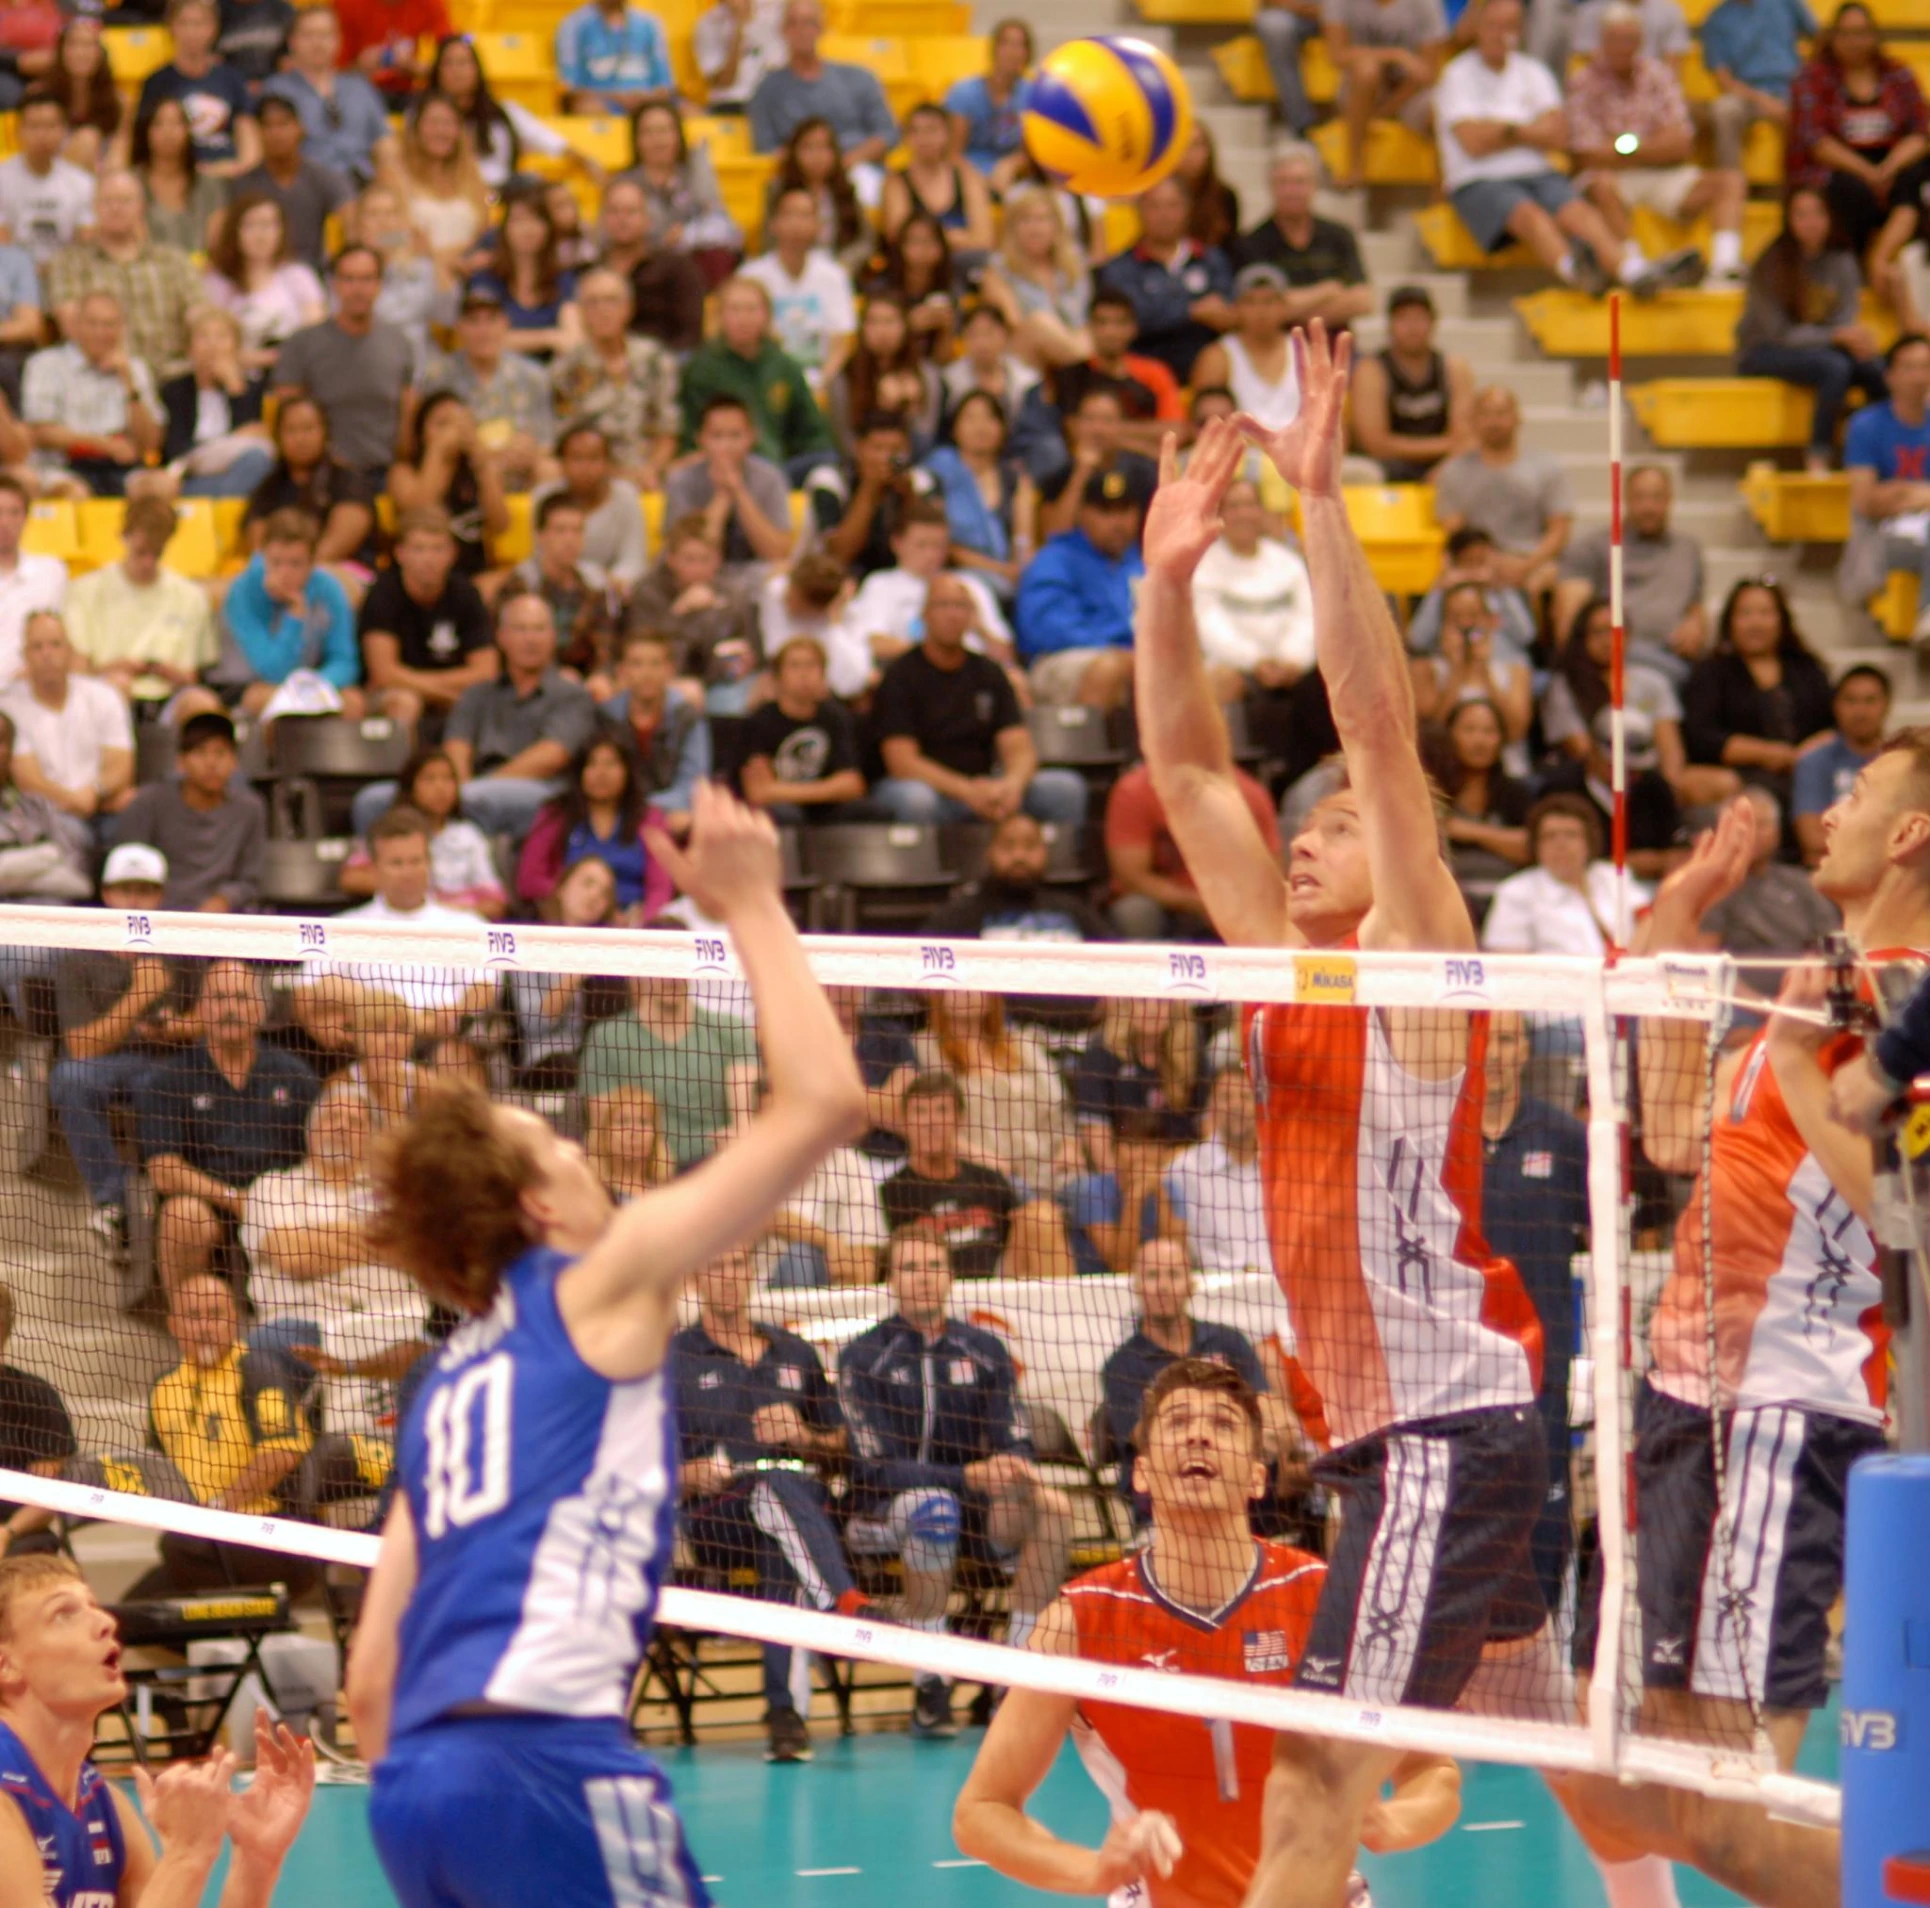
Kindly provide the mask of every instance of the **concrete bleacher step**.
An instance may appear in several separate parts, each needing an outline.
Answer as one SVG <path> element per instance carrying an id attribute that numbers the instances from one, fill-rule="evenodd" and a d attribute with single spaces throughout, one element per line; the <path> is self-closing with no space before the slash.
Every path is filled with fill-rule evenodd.
<path id="1" fill-rule="evenodd" d="M 1473 365 L 1500 367 L 1545 362 L 1512 318 L 1504 317 L 1442 318 L 1437 331 L 1437 347 L 1445 352 L 1467 358 Z M 1363 352 L 1378 350 L 1386 343 L 1385 319 L 1377 314 L 1363 318 L 1354 328 L 1357 348 Z"/>

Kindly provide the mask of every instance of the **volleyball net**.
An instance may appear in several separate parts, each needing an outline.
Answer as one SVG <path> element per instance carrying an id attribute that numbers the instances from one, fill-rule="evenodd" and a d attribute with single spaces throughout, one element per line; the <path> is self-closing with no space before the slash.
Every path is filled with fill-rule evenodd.
<path id="1" fill-rule="evenodd" d="M 1735 972 L 1718 957 L 1629 962 L 822 937 L 810 949 L 863 1065 L 873 1121 L 740 1253 L 691 1280 L 672 1364 L 684 1460 L 676 1571 L 660 1619 L 672 1631 L 790 1649 L 792 1687 L 813 1655 L 969 1685 L 1023 1685 L 1186 1717 L 1680 1784 L 1834 1820 L 1834 1789 L 1777 1772 L 1759 1721 L 1777 1699 L 1745 1517 L 1705 1518 L 1690 1492 L 1629 1490 L 1657 1316 L 1670 1319 L 1687 1385 L 1717 1357 L 1715 1282 L 1674 1240 L 1707 1151 L 1711 1053 L 1730 1028 Z M 103 1521 L 157 1532 L 155 1563 L 133 1594 L 183 1594 L 370 1565 L 400 1417 L 450 1320 L 369 1245 L 366 1147 L 434 1078 L 461 1075 L 580 1141 L 615 1199 L 636 1197 L 697 1164 L 755 1112 L 762 1089 L 754 1013 L 727 935 L 19 909 L 0 914 L 11 1025 L 0 1064 L 0 1274 L 12 1297 L 11 1414 L 0 1498 L 56 1514 L 55 1534 Z M 1210 1392 L 1168 1417 L 1147 1388 L 1180 1350 L 1241 1372 L 1255 1394 L 1232 1591 L 1266 1592 L 1187 1673 L 1141 1640 L 1148 1608 L 1210 1610 L 1231 1566 Z M 1693 1131 L 1660 1169 L 1643 1152 L 1633 1054 L 1666 1038 L 1689 1080 Z M 1689 1741 L 1655 1727 L 1645 1691 L 1698 1656 L 1722 1663 L 1729 1725 Z M 1714 1629 L 1670 1641 L 1642 1599 L 1643 1572 L 1699 1579 Z M 1065 1580 L 1112 1569 L 1078 1598 L 1078 1655 L 1012 1651 Z M 1816 1327 L 1834 1331 L 1867 1274 L 1850 1252 L 1818 1270 Z M 488 1514 L 486 1402 L 479 1413 L 449 1487 L 476 1517 Z M 1323 1568 L 1349 1574 L 1358 1619 L 1337 1642 L 1311 1614 Z M 1730 1442 L 1685 1404 L 1680 1427 L 1718 1489 Z M 1288 1548 L 1262 1586 L 1241 1580 L 1251 1534 Z M 1463 1697 L 1471 1649 L 1501 1639 Z"/>

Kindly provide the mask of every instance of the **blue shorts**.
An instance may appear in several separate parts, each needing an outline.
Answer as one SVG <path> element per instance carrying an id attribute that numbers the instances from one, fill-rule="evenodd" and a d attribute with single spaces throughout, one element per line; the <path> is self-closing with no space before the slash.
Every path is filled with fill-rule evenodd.
<path id="1" fill-rule="evenodd" d="M 483 1716 L 450 1719 L 399 1739 L 373 1771 L 369 1826 L 389 1882 L 402 1908 L 706 1908 L 710 1900 L 685 1844 L 664 1774 L 637 1747 L 621 1720 Z"/>
<path id="2" fill-rule="evenodd" d="M 1512 242 L 1506 226 L 1519 204 L 1532 201 L 1553 217 L 1578 196 L 1575 186 L 1563 175 L 1551 170 L 1518 178 L 1478 180 L 1462 186 L 1450 195 L 1451 204 L 1475 240 L 1489 254 Z"/>

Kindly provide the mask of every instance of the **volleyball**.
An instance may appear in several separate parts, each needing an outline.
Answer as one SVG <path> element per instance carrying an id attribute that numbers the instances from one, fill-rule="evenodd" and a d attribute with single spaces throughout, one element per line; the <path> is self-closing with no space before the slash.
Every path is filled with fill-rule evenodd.
<path id="1" fill-rule="evenodd" d="M 1176 168 L 1192 135 L 1192 109 L 1186 83 L 1170 56 L 1143 40 L 1127 37 L 1090 37 L 1067 42 L 1045 56 L 1030 82 L 1022 132 L 1033 159 L 1049 174 L 1077 193 L 1110 198 L 1137 197 Z"/>

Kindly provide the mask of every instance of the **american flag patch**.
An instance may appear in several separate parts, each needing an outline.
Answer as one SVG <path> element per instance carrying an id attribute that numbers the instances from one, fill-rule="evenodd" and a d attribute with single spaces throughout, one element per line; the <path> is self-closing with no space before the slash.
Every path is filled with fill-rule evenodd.
<path id="1" fill-rule="evenodd" d="M 1286 1671 L 1292 1666 L 1285 1633 L 1279 1630 L 1243 1632 L 1243 1669 L 1249 1675 Z"/>

